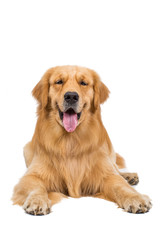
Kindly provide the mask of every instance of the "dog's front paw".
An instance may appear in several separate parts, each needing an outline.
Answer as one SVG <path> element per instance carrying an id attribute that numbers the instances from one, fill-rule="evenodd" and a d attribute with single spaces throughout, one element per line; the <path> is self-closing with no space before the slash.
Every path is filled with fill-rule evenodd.
<path id="1" fill-rule="evenodd" d="M 51 201 L 45 196 L 30 194 L 26 200 L 23 206 L 23 208 L 26 212 L 27 213 L 33 215 L 45 215 L 49 213 L 50 213 L 51 209 Z"/>
<path id="2" fill-rule="evenodd" d="M 149 211 L 151 209 L 152 205 L 150 198 L 147 195 L 137 194 L 135 196 L 129 197 L 125 199 L 122 205 L 122 207 L 126 212 L 133 213 L 145 213 Z"/>

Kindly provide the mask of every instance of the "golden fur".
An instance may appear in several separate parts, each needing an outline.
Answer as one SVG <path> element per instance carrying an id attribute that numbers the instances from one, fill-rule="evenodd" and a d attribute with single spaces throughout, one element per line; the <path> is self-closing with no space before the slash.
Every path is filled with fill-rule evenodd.
<path id="1" fill-rule="evenodd" d="M 138 183 L 138 175 L 129 173 L 121 174 L 119 168 L 125 168 L 125 161 L 120 155 L 115 153 L 112 144 L 106 131 L 101 121 L 100 106 L 109 96 L 109 90 L 101 81 L 97 73 L 92 70 L 86 68 L 74 66 L 59 66 L 48 70 L 33 90 L 33 95 L 37 100 L 39 104 L 38 109 L 38 118 L 34 134 L 32 140 L 24 148 L 24 153 L 27 169 L 26 173 L 15 187 L 12 199 L 14 204 L 22 205 L 26 212 L 32 214 L 37 215 L 46 214 L 50 212 L 51 205 L 59 201 L 63 197 L 72 196 L 70 197 L 92 196 L 107 199 L 115 202 L 126 211 L 135 213 L 146 212 L 151 208 L 151 203 L 149 197 L 141 194 L 131 187 L 128 182 L 132 185 Z M 58 112 L 58 106 L 63 112 L 63 106 L 64 94 L 68 91 L 78 92 L 79 100 L 78 110 L 82 112 L 76 131 L 68 133 L 64 128 Z M 59 79 L 63 79 L 63 85 L 55 84 Z M 88 85 L 85 86 L 79 85 L 82 80 L 86 81 Z"/>

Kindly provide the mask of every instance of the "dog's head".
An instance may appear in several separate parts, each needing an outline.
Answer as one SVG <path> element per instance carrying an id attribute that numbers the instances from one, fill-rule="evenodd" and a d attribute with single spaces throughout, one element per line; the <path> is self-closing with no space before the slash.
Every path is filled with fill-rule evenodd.
<path id="1" fill-rule="evenodd" d="M 99 108 L 100 104 L 104 102 L 108 98 L 109 94 L 109 90 L 101 81 L 97 73 L 92 70 L 83 67 L 71 66 L 61 66 L 49 69 L 44 75 L 40 81 L 35 87 L 32 92 L 33 96 L 37 99 L 40 105 L 40 110 L 51 111 L 53 114 L 57 122 L 68 132 L 73 132 L 79 124 L 83 122 L 88 114 L 94 114 Z"/>

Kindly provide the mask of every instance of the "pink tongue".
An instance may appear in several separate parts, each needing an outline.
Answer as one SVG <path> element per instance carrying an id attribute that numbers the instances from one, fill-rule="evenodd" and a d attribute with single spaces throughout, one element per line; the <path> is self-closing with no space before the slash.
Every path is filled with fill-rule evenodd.
<path id="1" fill-rule="evenodd" d="M 76 129 L 78 122 L 77 118 L 77 114 L 75 113 L 73 114 L 63 113 L 63 121 L 64 127 L 67 132 L 72 132 Z"/>

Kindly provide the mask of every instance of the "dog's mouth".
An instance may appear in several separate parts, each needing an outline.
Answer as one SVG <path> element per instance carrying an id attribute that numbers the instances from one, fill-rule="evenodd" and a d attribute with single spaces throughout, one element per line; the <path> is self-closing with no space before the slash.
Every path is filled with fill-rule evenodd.
<path id="1" fill-rule="evenodd" d="M 63 125 L 64 127 L 67 132 L 73 132 L 76 128 L 78 124 L 78 120 L 79 120 L 81 116 L 81 111 L 80 113 L 76 113 L 76 111 L 72 108 L 71 107 L 64 112 L 61 111 L 59 107 L 58 108 L 59 114 L 61 121 L 62 119 Z"/>

